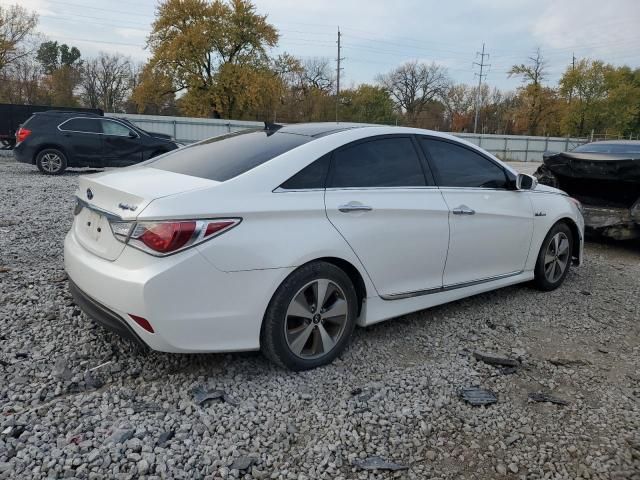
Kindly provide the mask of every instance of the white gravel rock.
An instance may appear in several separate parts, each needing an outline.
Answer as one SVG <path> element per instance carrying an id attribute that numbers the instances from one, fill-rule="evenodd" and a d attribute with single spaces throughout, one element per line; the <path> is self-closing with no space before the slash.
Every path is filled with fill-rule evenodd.
<path id="1" fill-rule="evenodd" d="M 640 245 L 587 244 L 587 264 L 571 272 L 563 288 L 546 294 L 522 285 L 492 292 L 357 331 L 349 350 L 331 365 L 310 372 L 292 373 L 275 368 L 258 353 L 207 355 L 140 354 L 128 343 L 91 323 L 69 296 L 62 261 L 62 241 L 72 222 L 73 196 L 79 173 L 71 171 L 59 177 L 43 177 L 33 166 L 17 164 L 10 158 L 0 158 L 0 430 L 0 461 L 0 479 L 29 478 L 106 478 L 363 479 L 580 478 L 640 479 L 640 341 Z M 523 365 L 510 376 L 471 357 L 475 350 L 521 358 Z M 497 404 L 475 408 L 458 399 L 459 389 L 475 385 L 497 393 Z M 376 456 L 411 468 L 400 472 L 355 471 L 352 461 Z M 217 401 L 196 405 L 191 392 L 198 387 L 224 390 L 238 405 Z M 568 406 L 526 401 L 530 392 L 543 392 L 569 401 Z M 585 361 L 562 366 L 549 363 L 551 357 Z"/>

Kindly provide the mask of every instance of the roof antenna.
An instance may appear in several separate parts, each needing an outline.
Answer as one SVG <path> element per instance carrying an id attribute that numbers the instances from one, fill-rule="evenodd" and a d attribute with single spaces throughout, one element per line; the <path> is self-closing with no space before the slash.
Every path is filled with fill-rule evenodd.
<path id="1" fill-rule="evenodd" d="M 265 125 L 264 130 L 271 131 L 276 131 L 283 127 L 284 125 L 279 124 L 266 121 L 265 120 L 264 125 Z"/>

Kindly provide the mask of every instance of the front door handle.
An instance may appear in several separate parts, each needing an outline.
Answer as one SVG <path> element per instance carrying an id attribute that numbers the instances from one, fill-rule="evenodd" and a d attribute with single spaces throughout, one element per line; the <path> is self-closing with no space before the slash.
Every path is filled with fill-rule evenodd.
<path id="1" fill-rule="evenodd" d="M 465 205 L 459 205 L 461 206 L 457 207 L 452 210 L 453 214 L 458 215 L 474 215 L 476 212 L 472 209 Z"/>
<path id="2" fill-rule="evenodd" d="M 346 204 L 339 206 L 338 210 L 343 213 L 347 213 L 361 211 L 371 211 L 373 208 L 369 206 L 361 204 L 362 203 L 352 201 Z"/>

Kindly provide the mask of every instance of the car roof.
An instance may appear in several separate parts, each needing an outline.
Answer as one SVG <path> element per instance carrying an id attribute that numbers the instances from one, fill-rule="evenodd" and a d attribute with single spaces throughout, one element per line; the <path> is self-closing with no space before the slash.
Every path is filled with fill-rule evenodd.
<path id="1" fill-rule="evenodd" d="M 640 140 L 607 140 L 605 141 L 598 141 L 590 142 L 583 145 L 591 145 L 595 144 L 600 145 L 640 145 Z"/>
<path id="2" fill-rule="evenodd" d="M 267 124 L 267 129 L 272 128 L 278 128 L 278 132 L 300 135 L 316 138 L 351 129 L 375 126 L 377 125 L 359 123 L 337 122 L 317 122 L 315 123 L 306 123 L 282 125 Z"/>
<path id="3" fill-rule="evenodd" d="M 55 116 L 84 116 L 102 118 L 102 116 L 92 112 L 77 111 L 61 110 L 45 110 L 47 111 L 34 112 L 34 115 Z"/>

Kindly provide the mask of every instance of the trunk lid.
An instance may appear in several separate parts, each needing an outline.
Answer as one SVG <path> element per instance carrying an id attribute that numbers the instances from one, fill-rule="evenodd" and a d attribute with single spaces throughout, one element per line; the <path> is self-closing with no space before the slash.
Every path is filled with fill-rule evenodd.
<path id="1" fill-rule="evenodd" d="M 86 176 L 79 177 L 79 187 L 76 193 L 83 208 L 78 208 L 73 227 L 74 233 L 79 243 L 90 252 L 104 259 L 114 261 L 122 252 L 126 245 L 114 238 L 109 221 L 133 221 L 155 199 L 214 186 L 219 182 L 146 167 L 133 167 Z"/>

